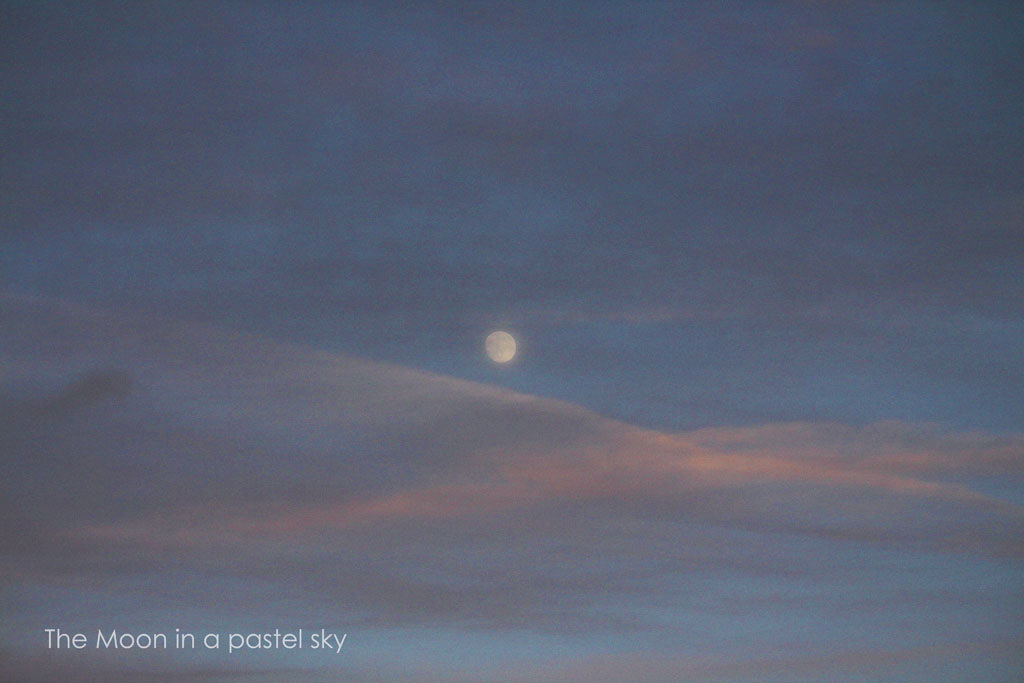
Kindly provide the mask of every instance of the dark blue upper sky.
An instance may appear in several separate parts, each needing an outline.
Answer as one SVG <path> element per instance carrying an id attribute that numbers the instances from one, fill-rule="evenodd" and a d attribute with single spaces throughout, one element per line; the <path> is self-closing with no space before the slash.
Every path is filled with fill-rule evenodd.
<path id="1" fill-rule="evenodd" d="M 789 3 L 425 4 L 237 3 L 60 5 L 3 3 L 2 278 L 9 290 L 157 311 L 577 401 L 602 413 L 663 429 L 798 419 L 854 421 L 910 419 L 1002 430 L 1021 428 L 1021 258 L 1024 253 L 1024 14 L 1011 3 Z M 523 352 L 516 366 L 497 372 L 481 356 L 482 337 L 495 326 L 518 334 Z"/>

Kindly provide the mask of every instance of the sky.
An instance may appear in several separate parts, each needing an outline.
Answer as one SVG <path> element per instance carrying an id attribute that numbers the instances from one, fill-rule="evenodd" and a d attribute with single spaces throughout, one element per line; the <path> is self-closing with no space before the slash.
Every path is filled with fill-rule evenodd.
<path id="1" fill-rule="evenodd" d="M 1024 669 L 1024 112 L 1024 6 L 999 2 L 34 3 L 1 1 L 0 20 L 0 678 L 15 680 L 679 681 L 1016 681 Z M 232 632 L 323 628 L 349 634 L 342 652 L 47 650 L 44 628 Z M 506 365 L 488 359 L 483 339 L 498 328 L 516 337 L 518 355 Z"/>

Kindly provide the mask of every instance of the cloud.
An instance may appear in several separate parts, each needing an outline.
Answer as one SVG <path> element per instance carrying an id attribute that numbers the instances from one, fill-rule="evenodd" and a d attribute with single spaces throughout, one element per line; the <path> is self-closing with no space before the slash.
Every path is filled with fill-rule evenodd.
<path id="1" fill-rule="evenodd" d="M 828 652 L 731 661 L 727 662 L 708 656 L 689 659 L 662 657 L 651 658 L 643 653 L 629 653 L 615 657 L 596 657 L 590 660 L 548 665 L 537 680 L 579 681 L 628 679 L 639 681 L 690 680 L 721 681 L 760 680 L 817 680 L 834 677 L 839 670 L 859 680 L 889 680 L 906 675 L 906 671 L 921 667 L 926 675 L 943 675 L 958 657 L 984 657 L 1003 660 L 1013 665 L 1016 652 L 1024 642 L 1020 639 L 994 639 L 987 641 L 953 642 L 902 649 L 885 648 L 871 649 L 842 648 Z"/>
<path id="2" fill-rule="evenodd" d="M 0 650 L 0 671 L 6 676 L 21 683 L 46 683 L 57 680 L 79 683 L 166 682 L 205 683 L 227 681 L 312 681 L 323 680 L 324 670 L 308 670 L 289 668 L 262 668 L 243 665 L 184 665 L 174 662 L 172 657 L 156 655 L 152 652 L 132 653 L 119 652 L 113 657 L 109 653 L 77 652 L 46 653 L 27 655 L 21 652 Z M 338 667 L 332 674 L 356 683 L 387 680 L 381 677 Z"/>
<path id="3" fill-rule="evenodd" d="M 977 480 L 997 475 L 1020 477 L 1024 471 L 1022 436 L 951 432 L 932 425 L 883 423 L 864 426 L 800 423 L 662 433 L 607 419 L 574 405 L 436 375 L 279 344 L 241 334 L 148 319 L 131 320 L 56 304 L 6 297 L 5 317 L 18 319 L 24 358 L 15 358 L 15 368 L 58 368 L 61 360 L 30 339 L 34 331 L 57 336 L 86 356 L 118 357 L 128 372 L 84 375 L 50 403 L 83 409 L 58 424 L 40 422 L 37 415 L 14 411 L 7 424 L 25 481 L 37 475 L 39 456 L 69 473 L 55 480 L 76 496 L 49 511 L 48 520 L 75 512 L 62 533 L 81 542 L 124 543 L 161 548 L 243 542 L 256 537 L 280 538 L 422 521 L 471 519 L 535 509 L 586 507 L 675 516 L 709 523 L 869 540 L 890 538 L 935 547 L 961 547 L 1000 554 L 1020 552 L 1012 533 L 1022 525 L 1022 507 L 976 487 Z M 94 404 L 100 397 L 125 391 L 130 371 L 136 390 L 116 404 Z M 108 495 L 106 476 L 125 483 L 126 495 Z M 829 514 L 814 518 L 813 511 L 828 501 Z"/>
<path id="4" fill-rule="evenodd" d="M 1 286 L 124 309 L 107 313 L 56 301 L 3 295 L 0 308 L 0 567 L 5 583 L 5 641 L 46 617 L 167 614 L 191 595 L 202 614 L 307 615 L 321 609 L 366 628 L 459 632 L 559 634 L 584 650 L 632 652 L 639 632 L 647 648 L 689 659 L 716 633 L 755 660 L 822 632 L 836 642 L 1019 633 L 1021 532 L 1020 251 L 1021 104 L 1020 9 L 903 3 L 503 5 L 441 2 L 409 12 L 373 4 L 191 6 L 190 11 L 102 2 L 79 6 L 3 5 L 3 86 Z M 478 333 L 497 324 L 520 325 L 531 362 L 501 376 L 476 363 Z M 387 364 L 159 318 L 157 312 L 381 359 Z M 535 652 L 526 640 L 488 644 L 481 652 Z M 506 383 L 517 392 L 452 377 Z"/>
<path id="5" fill-rule="evenodd" d="M 86 407 L 90 404 L 108 399 L 123 398 L 131 392 L 132 380 L 128 374 L 114 370 L 101 370 L 88 372 L 68 385 L 55 396 L 40 401 L 33 409 L 37 413 L 57 415 Z"/>
<path id="6" fill-rule="evenodd" d="M 169 596 L 186 594 L 203 619 L 215 621 L 259 605 L 259 620 L 287 624 L 316 614 L 361 631 L 431 627 L 467 633 L 542 634 L 581 640 L 679 632 L 686 620 L 743 619 L 813 613 L 869 616 L 877 612 L 879 586 L 885 586 L 885 607 L 930 616 L 954 609 L 978 612 L 1009 630 L 1013 579 L 985 568 L 1021 561 L 1024 517 L 1014 497 L 1024 470 L 1020 435 L 957 431 L 935 425 L 796 423 L 662 433 L 603 417 L 574 404 L 283 343 L 247 334 L 142 315 L 100 311 L 53 300 L 4 295 L 0 303 L 0 347 L 7 372 L 0 396 L 0 435 L 5 445 L 0 571 L 14 595 L 10 633 L 37 628 L 40 619 L 95 623 L 97 599 L 122 623 L 137 623 L 169 609 Z M 956 589 L 919 583 L 935 565 L 966 563 Z M 35 411 L 55 398 L 68 409 Z M 750 657 L 771 646 L 759 640 L 750 644 Z M 383 670 L 360 659 L 354 671 Z"/>

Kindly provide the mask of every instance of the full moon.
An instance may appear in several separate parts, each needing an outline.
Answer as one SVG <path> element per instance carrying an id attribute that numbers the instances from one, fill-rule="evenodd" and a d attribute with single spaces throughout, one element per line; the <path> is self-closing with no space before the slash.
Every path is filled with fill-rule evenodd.
<path id="1" fill-rule="evenodd" d="M 488 356 L 494 361 L 498 363 L 506 363 L 512 360 L 516 353 L 516 341 L 512 335 L 503 331 L 496 331 L 489 334 L 485 341 L 485 350 Z"/>

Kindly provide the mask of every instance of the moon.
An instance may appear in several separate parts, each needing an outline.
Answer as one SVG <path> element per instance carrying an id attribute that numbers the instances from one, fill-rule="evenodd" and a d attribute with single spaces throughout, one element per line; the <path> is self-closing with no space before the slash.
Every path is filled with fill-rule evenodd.
<path id="1" fill-rule="evenodd" d="M 486 337 L 485 344 L 485 350 L 490 359 L 498 363 L 507 363 L 514 358 L 517 349 L 515 340 L 513 336 L 507 332 L 498 330 L 491 333 Z"/>

